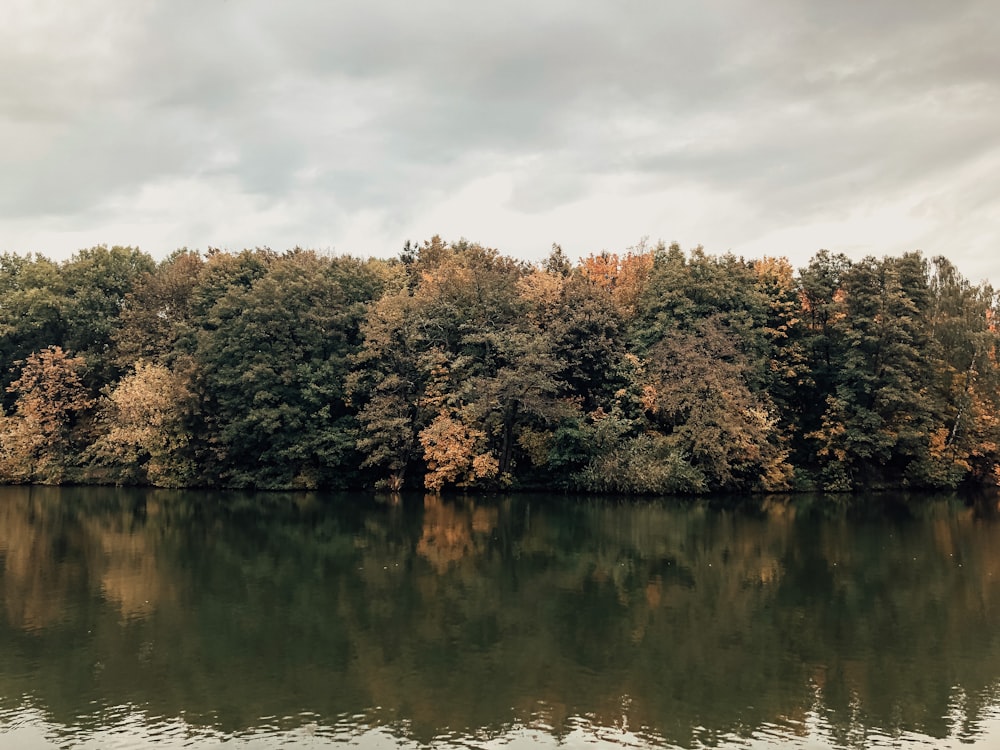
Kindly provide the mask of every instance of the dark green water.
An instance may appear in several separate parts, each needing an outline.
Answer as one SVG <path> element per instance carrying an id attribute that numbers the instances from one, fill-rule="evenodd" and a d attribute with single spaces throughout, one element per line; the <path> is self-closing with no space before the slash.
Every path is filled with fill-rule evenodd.
<path id="1" fill-rule="evenodd" d="M 1000 746 L 1000 532 L 995 502 L 971 508 L 951 499 L 877 503 L 862 512 L 829 499 L 771 501 L 752 509 L 615 504 L 538 498 L 442 501 L 415 497 L 396 505 L 347 496 L 210 494 L 89 489 L 0 488 L 0 748 L 216 747 L 675 747 L 770 748 Z"/>

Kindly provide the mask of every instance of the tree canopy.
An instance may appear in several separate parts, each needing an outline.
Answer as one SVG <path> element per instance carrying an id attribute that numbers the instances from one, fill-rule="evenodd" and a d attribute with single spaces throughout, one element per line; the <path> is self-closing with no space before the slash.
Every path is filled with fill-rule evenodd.
<path id="1" fill-rule="evenodd" d="M 997 293 L 986 283 L 972 284 L 948 260 L 913 254 L 856 260 L 821 250 L 798 272 L 783 258 L 748 259 L 644 242 L 622 253 L 606 252 L 571 262 L 557 245 L 545 261 L 531 265 L 479 244 L 435 237 L 388 260 L 333 256 L 308 250 L 179 251 L 159 263 L 136 248 L 95 246 L 59 264 L 39 255 L 0 254 L 0 482 L 77 482 L 282 489 L 300 487 L 547 489 L 652 494 L 951 486 L 1000 483 L 1000 372 L 997 365 Z"/>

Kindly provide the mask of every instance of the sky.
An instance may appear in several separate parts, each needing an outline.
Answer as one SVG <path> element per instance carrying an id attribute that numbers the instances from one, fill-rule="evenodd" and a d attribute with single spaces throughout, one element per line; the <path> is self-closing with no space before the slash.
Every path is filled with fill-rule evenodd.
<path id="1" fill-rule="evenodd" d="M 644 238 L 752 258 L 784 255 L 800 268 L 821 248 L 859 258 L 920 250 L 927 256 L 945 255 L 972 281 L 1000 281 L 1000 15 L 989 0 L 884 0 L 877 2 L 798 0 L 510 0 L 499 2 L 413 0 L 5 0 L 0 50 L 0 252 L 40 252 L 56 260 L 97 244 L 137 246 L 159 258 L 178 248 L 304 247 L 363 256 L 392 256 L 409 240 L 466 238 L 524 260 L 541 260 L 557 242 L 571 258 L 637 246 Z"/>

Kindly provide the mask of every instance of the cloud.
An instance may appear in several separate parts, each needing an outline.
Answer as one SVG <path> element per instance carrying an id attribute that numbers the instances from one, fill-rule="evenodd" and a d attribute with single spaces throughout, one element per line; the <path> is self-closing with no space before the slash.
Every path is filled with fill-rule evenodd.
<path id="1" fill-rule="evenodd" d="M 883 253 L 917 245 L 1000 279 L 1000 267 L 978 256 L 999 239 L 997 177 L 988 169 L 1000 147 L 996 123 L 1000 107 L 1000 49 L 994 44 L 1000 20 L 986 2 L 893 1 L 872 5 L 728 0 L 698 2 L 511 2 L 486 6 L 429 0 L 418 5 L 391 0 L 352 4 L 286 0 L 97 0 L 68 7 L 53 0 L 16 0 L 0 35 L 0 210 L 0 243 L 62 254 L 129 228 L 153 253 L 168 253 L 174 246 L 323 245 L 346 251 L 387 253 L 428 231 L 479 240 L 521 257 L 542 257 L 551 242 L 572 238 L 584 252 L 632 244 L 645 235 L 740 252 L 774 244 L 773 253 L 810 255 L 821 247 Z"/>

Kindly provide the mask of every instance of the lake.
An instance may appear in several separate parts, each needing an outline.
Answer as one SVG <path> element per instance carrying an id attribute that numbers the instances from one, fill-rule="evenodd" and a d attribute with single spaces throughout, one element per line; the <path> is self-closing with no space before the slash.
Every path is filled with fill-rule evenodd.
<path id="1" fill-rule="evenodd" d="M 400 502 L 357 495 L 222 493 L 81 488 L 0 487 L 0 746 L 7 748 L 329 748 L 577 748 L 826 748 L 999 746 L 1000 742 L 1000 522 L 995 497 L 968 506 L 954 497 L 798 497 L 743 502 L 632 503 L 536 496 L 468 498 L 404 497 Z"/>

